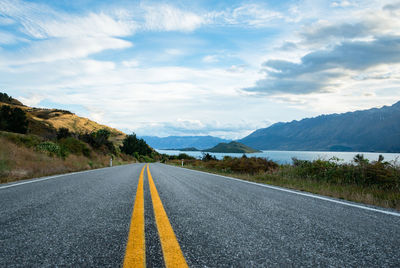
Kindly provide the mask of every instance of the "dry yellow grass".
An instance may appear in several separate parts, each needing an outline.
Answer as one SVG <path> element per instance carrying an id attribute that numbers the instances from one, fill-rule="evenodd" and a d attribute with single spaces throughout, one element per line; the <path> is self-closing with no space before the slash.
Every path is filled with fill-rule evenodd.
<path id="1" fill-rule="evenodd" d="M 109 165 L 109 156 L 93 153 L 92 154 L 90 159 L 83 156 L 79 156 L 71 154 L 65 159 L 49 156 L 48 154 L 36 151 L 34 149 L 23 146 L 17 145 L 13 143 L 4 137 L 0 137 L 0 183 L 4 183 L 18 180 L 51 175 L 96 168 L 105 167 Z M 131 157 L 130 159 L 115 159 L 114 164 L 119 164 L 128 163 L 132 161 Z"/>
<path id="2" fill-rule="evenodd" d="M 78 116 L 75 114 L 69 112 L 56 109 L 52 109 L 32 108 L 27 106 L 23 106 L 6 104 L 0 102 L 0 107 L 3 105 L 8 105 L 20 108 L 26 112 L 28 118 L 41 122 L 45 123 L 51 126 L 56 129 L 65 128 L 69 129 L 71 132 L 80 133 L 90 133 L 97 130 L 105 128 L 111 132 L 111 136 L 110 140 L 121 146 L 123 138 L 125 138 L 126 134 L 119 130 L 105 125 L 100 124 L 87 118 Z"/>
<path id="3" fill-rule="evenodd" d="M 81 155 L 75 155 L 71 154 L 65 159 L 53 156 L 49 156 L 47 153 L 39 152 L 15 141 L 20 139 L 7 139 L 8 135 L 4 135 L 0 137 L 0 183 L 8 182 L 17 180 L 83 170 L 108 166 L 110 157 L 99 152 L 93 150 L 89 158 Z M 87 118 L 80 117 L 68 111 L 53 109 L 32 108 L 27 106 L 4 103 L 0 102 L 0 107 L 4 105 L 8 105 L 14 108 L 17 107 L 25 111 L 29 122 L 29 129 L 28 133 L 38 136 L 38 138 L 47 140 L 49 136 L 55 136 L 55 130 L 62 128 L 67 128 L 72 132 L 80 134 L 89 133 L 102 129 L 106 129 L 110 131 L 111 135 L 110 139 L 116 146 L 121 145 L 126 134 L 116 129 L 95 122 Z M 112 162 L 116 165 L 133 162 L 135 158 L 121 154 Z M 12 135 L 25 135 L 15 133 Z"/>
<path id="4" fill-rule="evenodd" d="M 46 119 L 46 122 L 50 123 L 54 128 L 58 129 L 63 128 L 67 128 L 71 131 L 77 133 L 90 133 L 104 128 L 110 131 L 112 140 L 118 143 L 122 143 L 122 140 L 125 138 L 126 134 L 114 128 L 109 127 L 105 125 L 99 124 L 87 118 L 81 117 L 74 114 L 64 114 L 66 113 Z M 52 112 L 55 114 L 58 112 Z M 38 117 L 34 119 L 39 119 Z"/>

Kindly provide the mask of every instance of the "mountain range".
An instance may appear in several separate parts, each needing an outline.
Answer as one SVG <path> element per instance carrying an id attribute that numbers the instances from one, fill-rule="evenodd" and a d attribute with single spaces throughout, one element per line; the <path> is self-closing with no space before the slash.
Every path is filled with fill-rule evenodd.
<path id="1" fill-rule="evenodd" d="M 294 121 L 286 123 L 276 123 L 267 128 L 259 129 L 239 141 L 244 144 L 253 148 L 261 150 L 296 150 L 329 151 L 354 151 L 377 152 L 400 152 L 400 101 L 390 106 L 386 106 L 364 110 L 339 114 L 322 115 L 312 118 L 306 118 L 299 121 Z"/>
<path id="2" fill-rule="evenodd" d="M 377 152 L 400 152 L 400 101 L 390 106 L 384 106 L 380 108 L 375 108 L 338 114 L 321 115 L 316 117 L 288 122 L 280 122 L 272 125 L 266 128 L 259 129 L 247 136 L 237 141 L 255 149 L 262 150 L 333 151 L 354 151 Z M 176 149 L 193 147 L 202 150 L 213 147 L 220 143 L 228 143 L 231 141 L 216 137 L 208 136 L 171 136 L 162 138 L 153 136 L 144 136 L 143 139 L 151 146 L 158 149 Z"/>

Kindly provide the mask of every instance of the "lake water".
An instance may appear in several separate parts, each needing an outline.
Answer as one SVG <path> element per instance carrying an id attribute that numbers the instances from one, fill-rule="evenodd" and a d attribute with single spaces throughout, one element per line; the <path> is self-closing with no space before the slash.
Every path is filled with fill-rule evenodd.
<path id="1" fill-rule="evenodd" d="M 328 160 L 333 157 L 337 157 L 343 162 L 351 162 L 356 154 L 363 154 L 365 158 L 371 161 L 376 161 L 381 153 L 384 157 L 385 161 L 397 161 L 398 165 L 400 162 L 400 153 L 382 153 L 360 152 L 340 152 L 318 151 L 263 151 L 259 153 L 253 153 L 245 154 L 249 157 L 261 157 L 270 159 L 281 164 L 290 164 L 292 161 L 292 157 L 302 160 L 312 160 L 323 159 Z M 162 150 L 156 149 L 160 153 L 170 155 L 178 155 L 181 153 L 185 153 L 191 156 L 198 158 L 202 157 L 203 153 L 198 151 L 190 151 L 168 150 Z M 211 153 L 209 154 L 214 155 L 217 159 L 221 159 L 225 156 L 240 157 L 244 154 L 232 153 Z"/>

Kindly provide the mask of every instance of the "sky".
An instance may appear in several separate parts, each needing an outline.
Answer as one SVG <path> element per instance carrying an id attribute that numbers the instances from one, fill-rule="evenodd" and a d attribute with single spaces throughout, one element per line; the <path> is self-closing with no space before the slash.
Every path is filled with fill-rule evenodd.
<path id="1" fill-rule="evenodd" d="M 28 106 L 65 109 L 98 122 L 141 136 L 198 135 L 209 135 L 232 139 L 242 138 L 258 128 L 263 128 L 277 122 L 297 120 L 322 114 L 339 113 L 390 105 L 400 100 L 400 1 L 338 0 L 332 1 L 314 0 L 278 1 L 222 1 L 210 0 L 188 1 L 158 1 L 40 0 L 34 1 L 0 0 L 0 90 L 20 100 Z"/>

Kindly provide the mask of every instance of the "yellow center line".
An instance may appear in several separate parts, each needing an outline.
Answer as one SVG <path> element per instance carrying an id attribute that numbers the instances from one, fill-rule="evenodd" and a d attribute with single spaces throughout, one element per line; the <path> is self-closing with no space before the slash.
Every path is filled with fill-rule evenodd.
<path id="1" fill-rule="evenodd" d="M 143 185 L 143 177 L 145 166 L 143 166 L 139 178 L 133 211 L 131 221 L 128 239 L 123 266 L 124 267 L 146 267 L 145 238 L 144 215 L 144 208 Z"/>
<path id="2" fill-rule="evenodd" d="M 149 166 L 147 166 L 147 172 L 151 195 L 155 217 L 162 248 L 164 258 L 166 267 L 188 267 L 181 250 L 172 227 L 169 221 L 153 180 L 150 171 Z"/>

